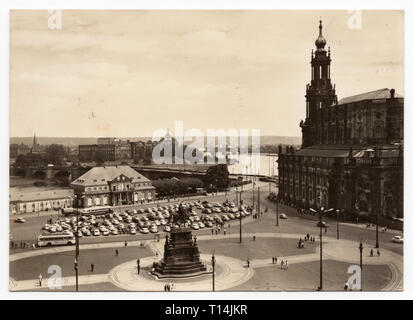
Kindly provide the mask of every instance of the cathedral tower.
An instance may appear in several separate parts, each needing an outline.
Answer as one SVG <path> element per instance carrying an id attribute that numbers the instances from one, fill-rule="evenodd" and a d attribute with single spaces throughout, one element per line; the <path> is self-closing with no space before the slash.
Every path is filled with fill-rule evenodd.
<path id="1" fill-rule="evenodd" d="M 335 86 L 332 85 L 330 75 L 330 68 L 331 60 L 330 49 L 325 50 L 326 40 L 323 36 L 322 31 L 322 22 L 320 19 L 319 30 L 319 35 L 315 42 L 316 48 L 317 48 L 315 52 L 311 51 L 311 83 L 306 85 L 306 116 L 305 121 L 301 121 L 300 125 L 302 129 L 302 147 L 307 147 L 316 144 L 320 144 L 322 139 L 317 132 L 324 132 L 323 127 L 323 119 L 320 118 L 322 114 L 321 110 L 337 103 L 337 97 L 335 93 Z"/>

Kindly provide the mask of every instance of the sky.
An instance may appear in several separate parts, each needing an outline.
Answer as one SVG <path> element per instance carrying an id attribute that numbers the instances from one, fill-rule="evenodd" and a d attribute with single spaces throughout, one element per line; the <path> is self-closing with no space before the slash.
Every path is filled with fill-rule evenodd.
<path id="1" fill-rule="evenodd" d="M 10 14 L 10 136 L 71 137 L 136 137 L 151 136 L 156 129 L 169 128 L 173 134 L 175 120 L 183 120 L 185 130 L 196 128 L 206 133 L 206 129 L 259 129 L 262 135 L 301 136 L 299 121 L 305 117 L 305 88 L 310 79 L 310 57 L 318 31 L 319 18 L 323 20 L 323 34 L 331 48 L 331 75 L 339 99 L 364 92 L 385 88 L 393 88 L 404 97 L 404 11 L 361 11 L 361 29 L 350 28 L 348 23 L 354 14 L 347 11 L 291 11 L 273 10 L 230 11 L 106 10 L 62 10 L 61 29 L 50 29 L 47 24 L 52 13 L 45 10 L 12 10 Z"/>

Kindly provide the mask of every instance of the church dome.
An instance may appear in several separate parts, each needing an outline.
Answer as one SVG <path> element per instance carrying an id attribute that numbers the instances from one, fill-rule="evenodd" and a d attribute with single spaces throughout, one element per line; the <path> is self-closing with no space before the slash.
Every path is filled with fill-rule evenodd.
<path id="1" fill-rule="evenodd" d="M 326 44 L 326 39 L 323 37 L 322 32 L 322 22 L 320 19 L 319 30 L 319 35 L 315 42 L 316 47 L 320 50 L 324 49 L 324 48 Z"/>

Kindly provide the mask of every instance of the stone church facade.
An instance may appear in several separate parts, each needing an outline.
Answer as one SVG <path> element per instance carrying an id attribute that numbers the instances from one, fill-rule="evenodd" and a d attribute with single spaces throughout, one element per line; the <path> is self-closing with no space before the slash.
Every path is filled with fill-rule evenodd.
<path id="1" fill-rule="evenodd" d="M 302 146 L 299 151 L 293 147 L 279 148 L 278 162 L 279 178 L 279 199 L 302 208 L 329 208 L 340 209 L 344 214 L 355 217 L 363 215 L 379 215 L 403 218 L 403 123 L 404 99 L 392 89 L 382 89 L 356 95 L 338 100 L 330 76 L 331 57 L 330 48 L 325 50 L 326 41 L 322 34 L 322 25 L 320 20 L 319 35 L 315 43 L 317 48 L 311 55 L 311 81 L 306 87 L 306 118 L 299 123 L 302 130 Z"/>

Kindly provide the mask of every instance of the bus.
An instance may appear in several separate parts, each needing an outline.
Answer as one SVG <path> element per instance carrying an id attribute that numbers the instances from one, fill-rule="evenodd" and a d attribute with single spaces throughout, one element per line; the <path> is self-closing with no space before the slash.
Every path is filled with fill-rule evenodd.
<path id="1" fill-rule="evenodd" d="M 84 215 L 101 215 L 112 212 L 111 211 L 111 206 L 94 206 L 96 207 L 82 208 L 77 209 L 75 208 L 63 208 L 62 210 L 62 214 L 66 216 L 72 215 L 76 215 L 79 211 L 79 214 Z"/>
<path id="2" fill-rule="evenodd" d="M 83 215 L 101 215 L 112 212 L 111 211 L 111 206 L 94 206 L 96 207 L 83 208 L 79 209 L 80 214 Z"/>
<path id="3" fill-rule="evenodd" d="M 63 245 L 73 245 L 77 242 L 76 241 L 74 234 L 70 232 L 65 232 L 67 233 L 48 235 L 39 235 L 37 241 L 37 246 L 40 247 L 48 246 Z"/>

